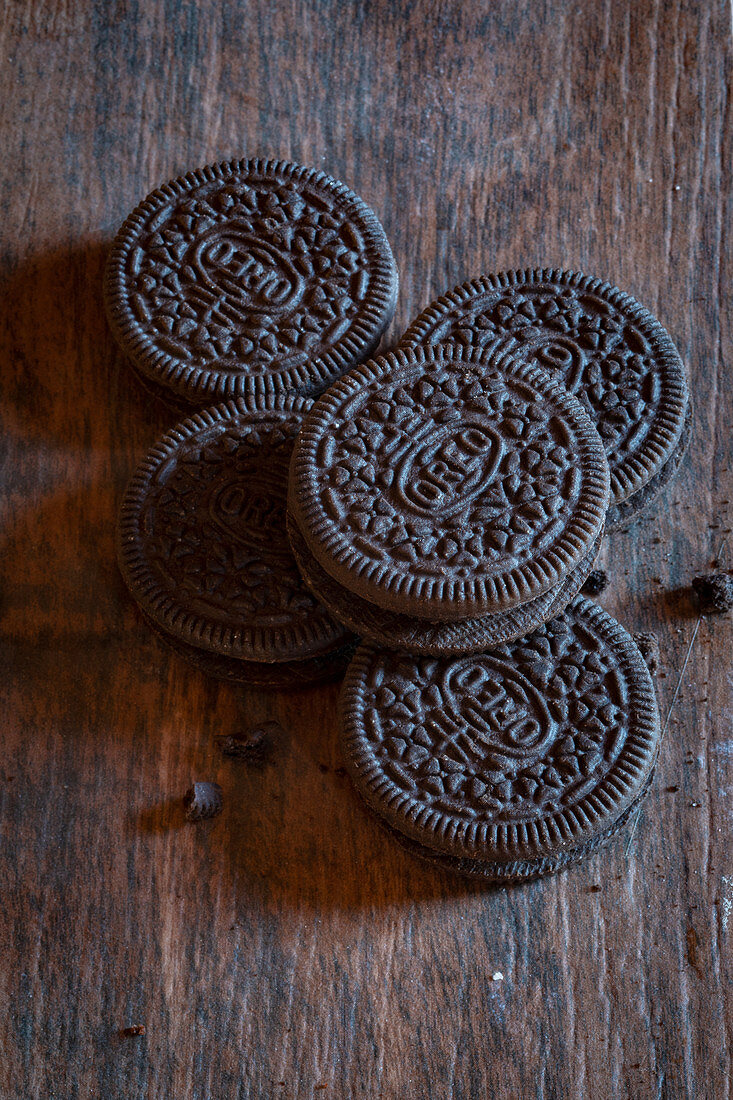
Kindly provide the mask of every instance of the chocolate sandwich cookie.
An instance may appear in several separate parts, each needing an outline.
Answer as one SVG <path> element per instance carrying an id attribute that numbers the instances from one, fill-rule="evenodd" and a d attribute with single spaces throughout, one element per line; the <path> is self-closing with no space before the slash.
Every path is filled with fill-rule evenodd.
<path id="1" fill-rule="evenodd" d="M 651 677 L 632 637 L 600 608 L 580 596 L 565 612 L 524 638 L 482 654 L 450 659 L 421 658 L 362 644 L 347 673 L 341 696 L 342 745 L 346 766 L 359 793 L 399 839 L 417 853 L 461 873 L 507 883 L 554 872 L 595 850 L 621 828 L 649 786 L 660 742 L 659 718 Z"/>
<path id="2" fill-rule="evenodd" d="M 589 554 L 602 529 L 608 501 L 609 472 L 601 440 L 580 404 L 544 371 L 515 358 L 502 340 L 481 354 L 453 346 L 399 351 L 356 368 L 328 389 L 306 417 L 294 449 L 289 486 L 289 511 L 316 563 L 341 586 L 379 608 L 421 620 L 444 623 L 505 612 L 536 599 L 561 584 Z"/>
<path id="3" fill-rule="evenodd" d="M 660 492 L 680 463 L 674 456 L 682 434 L 689 399 L 684 365 L 668 333 L 638 301 L 601 280 L 560 270 L 522 270 L 482 276 L 437 299 L 412 323 L 399 344 L 404 347 L 453 343 L 472 348 L 485 348 L 499 336 L 511 336 L 523 346 L 524 354 L 555 375 L 584 405 L 602 437 L 611 470 L 611 509 L 627 502 L 622 518 L 613 512 L 608 526 L 630 521 L 650 500 L 640 492 L 672 461 L 666 476 L 657 483 Z"/>
<path id="4" fill-rule="evenodd" d="M 396 307 L 398 277 L 389 244 L 375 213 L 345 185 L 320 171 L 280 161 L 238 160 L 201 168 L 156 189 L 127 218 L 116 236 L 106 269 L 105 299 L 112 332 L 143 377 L 163 387 L 174 400 L 200 404 L 246 394 L 318 393 L 349 367 L 367 357 L 376 346 Z"/>
<path id="5" fill-rule="evenodd" d="M 313 593 L 332 615 L 360 637 L 393 650 L 402 650 L 412 654 L 450 657 L 484 651 L 497 645 L 521 637 L 562 611 L 580 591 L 592 569 L 600 549 L 604 531 L 599 534 L 589 554 L 557 585 L 536 599 L 502 613 L 444 623 L 427 621 L 379 608 L 346 589 L 326 573 L 314 559 L 296 525 L 288 516 L 288 533 L 293 553 L 301 575 Z"/>
<path id="6" fill-rule="evenodd" d="M 327 613 L 302 582 L 290 550 L 285 529 L 286 485 L 294 437 L 312 401 L 292 395 L 246 397 L 196 414 L 170 430 L 150 452 L 131 481 L 121 508 L 118 536 L 118 555 L 122 574 L 146 618 L 173 647 L 205 671 L 229 680 L 279 687 L 288 682 L 325 678 L 342 667 L 352 636 Z"/>

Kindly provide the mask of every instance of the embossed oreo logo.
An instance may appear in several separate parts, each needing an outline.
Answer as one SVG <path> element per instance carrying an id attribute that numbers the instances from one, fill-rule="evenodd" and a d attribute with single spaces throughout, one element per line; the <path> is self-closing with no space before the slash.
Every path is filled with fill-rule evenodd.
<path id="1" fill-rule="evenodd" d="M 285 532 L 285 478 L 278 470 L 266 471 L 258 468 L 251 476 L 244 475 L 221 486 L 211 499 L 210 514 L 217 524 L 225 529 L 227 535 L 267 560 L 289 561 L 291 556 Z"/>
<path id="2" fill-rule="evenodd" d="M 523 341 L 523 346 L 528 349 L 539 365 L 550 372 L 559 374 L 564 387 L 572 393 L 576 392 L 580 385 L 585 364 L 585 356 L 576 343 L 570 339 L 550 332 L 534 335 Z"/>
<path id="3" fill-rule="evenodd" d="M 228 300 L 236 305 L 245 306 L 248 311 L 272 312 L 284 310 L 294 303 L 300 291 L 300 277 L 288 259 L 265 241 L 256 238 L 234 226 L 218 228 L 196 242 L 190 262 L 196 273 L 198 281 L 209 288 L 225 294 Z"/>
<path id="4" fill-rule="evenodd" d="M 496 433 L 482 424 L 462 423 L 435 426 L 412 443 L 397 466 L 394 485 L 394 489 L 402 507 L 420 515 L 433 517 L 446 514 L 459 509 L 482 489 L 493 477 L 501 455 L 501 442 Z"/>
<path id="5" fill-rule="evenodd" d="M 439 689 L 445 706 L 438 714 L 433 713 L 427 723 L 435 740 L 434 750 L 437 755 L 445 755 L 461 762 L 481 763 L 492 753 L 515 759 L 541 755 L 553 740 L 555 727 L 543 698 L 528 680 L 515 669 L 482 655 L 451 663 L 444 673 Z"/>

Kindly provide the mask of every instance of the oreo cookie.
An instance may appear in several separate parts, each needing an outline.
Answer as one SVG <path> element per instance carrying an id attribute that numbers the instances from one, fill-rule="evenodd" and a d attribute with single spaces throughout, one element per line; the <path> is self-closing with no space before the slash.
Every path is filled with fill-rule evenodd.
<path id="1" fill-rule="evenodd" d="M 376 607 L 339 584 L 322 569 L 310 553 L 304 539 L 292 519 L 288 516 L 288 533 L 292 550 L 301 575 L 312 591 L 337 620 L 347 626 L 359 637 L 394 650 L 400 650 L 415 654 L 447 657 L 479 652 L 522 636 L 562 611 L 580 591 L 592 569 L 600 549 L 603 533 L 599 534 L 590 552 L 566 578 L 543 595 L 520 606 L 501 613 L 446 623 L 434 623 Z"/>
<path id="2" fill-rule="evenodd" d="M 305 419 L 294 450 L 289 483 L 289 509 L 311 557 L 339 586 L 381 609 L 432 623 L 451 623 L 511 611 L 558 588 L 589 555 L 603 527 L 608 501 L 609 472 L 601 440 L 580 404 L 541 369 L 518 360 L 504 341 L 476 353 L 455 346 L 399 351 L 355 368 L 324 393 Z"/>
<path id="3" fill-rule="evenodd" d="M 662 490 L 675 473 L 684 452 L 683 430 L 688 407 L 688 390 L 684 365 L 669 335 L 648 310 L 630 296 L 600 280 L 577 273 L 555 270 L 522 270 L 484 276 L 461 285 L 426 308 L 409 328 L 399 343 L 401 347 L 430 346 L 448 342 L 479 349 L 489 346 L 498 336 L 511 337 L 521 345 L 523 356 L 550 371 L 583 403 L 603 439 L 611 471 L 611 504 L 608 528 L 630 522 Z"/>
<path id="4" fill-rule="evenodd" d="M 334 621 L 303 584 L 289 548 L 285 527 L 286 485 L 293 442 L 302 418 L 312 404 L 307 398 L 280 396 L 242 398 L 196 414 L 170 430 L 149 453 L 130 483 L 121 508 L 118 536 L 118 557 L 123 576 L 147 620 L 180 653 L 204 671 L 228 680 L 276 688 L 326 679 L 343 668 L 353 639 L 348 630 Z"/>
<path id="5" fill-rule="evenodd" d="M 375 349 L 394 312 L 399 281 L 389 243 L 373 211 L 345 185 L 319 171 L 280 161 L 239 160 L 206 167 L 156 188 L 129 216 L 115 238 L 106 270 L 105 299 L 112 332 L 143 378 L 161 386 L 176 403 L 204 404 L 242 395 L 272 396 L 282 392 L 316 393 Z"/>
<path id="6" fill-rule="evenodd" d="M 397 838 L 417 853 L 459 873 L 510 884 L 556 871 L 592 853 L 622 827 L 650 784 L 660 744 L 659 716 L 651 676 L 631 636 L 598 606 L 580 596 L 562 614 L 524 638 L 482 654 L 439 660 L 386 651 L 363 643 L 347 673 L 341 696 L 342 747 L 346 766 L 358 792 Z"/>

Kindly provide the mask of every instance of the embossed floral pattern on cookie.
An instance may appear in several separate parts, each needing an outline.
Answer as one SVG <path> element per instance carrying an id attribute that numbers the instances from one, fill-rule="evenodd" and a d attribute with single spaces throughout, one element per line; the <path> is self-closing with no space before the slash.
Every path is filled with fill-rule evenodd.
<path id="1" fill-rule="evenodd" d="M 241 161 L 204 169 L 172 182 L 152 193 L 133 213 L 118 233 L 107 270 L 106 297 L 112 327 L 120 342 L 146 376 L 191 401 L 250 392 L 293 390 L 313 393 L 372 349 L 392 315 L 398 282 L 389 245 L 374 214 L 349 189 L 324 174 L 281 162 Z"/>
<path id="2" fill-rule="evenodd" d="M 496 341 L 488 358 L 456 348 L 417 350 L 392 354 L 350 372 L 317 403 L 305 421 L 294 452 L 289 495 L 291 511 L 314 557 L 336 580 L 382 607 L 440 621 L 508 609 L 538 596 L 560 581 L 589 551 L 602 526 L 608 501 L 608 468 L 601 442 L 582 407 L 543 371 L 515 361 L 505 341 Z"/>
<path id="3" fill-rule="evenodd" d="M 611 827 L 645 787 L 657 756 L 659 728 L 654 691 L 647 669 L 631 637 L 601 609 L 580 597 L 567 611 L 524 638 L 479 655 L 449 659 L 422 658 L 362 645 L 349 671 L 342 698 L 344 752 L 353 778 L 364 797 L 394 828 L 427 847 L 457 858 L 496 860 L 540 859 L 559 849 L 580 846 Z"/>
<path id="4" fill-rule="evenodd" d="M 641 488 L 672 453 L 681 433 L 688 399 L 684 367 L 668 334 L 653 316 L 633 298 L 597 279 L 571 272 L 530 270 L 484 276 L 459 287 L 428 306 L 412 324 L 399 343 L 405 347 L 453 343 L 480 350 L 502 336 L 514 338 L 521 347 L 523 357 L 554 373 L 585 407 L 603 439 L 611 470 L 612 503 L 618 503 Z"/>
<path id="5" fill-rule="evenodd" d="M 294 437 L 301 419 L 311 403 L 305 398 L 284 397 L 243 399 L 199 413 L 173 428 L 152 450 L 132 480 L 121 509 L 119 540 L 120 561 L 126 580 L 146 615 L 160 628 L 187 644 L 224 656 L 269 661 L 304 659 L 326 653 L 347 641 L 349 632 L 336 623 L 303 583 L 289 547 L 285 525 L 287 475 Z"/>

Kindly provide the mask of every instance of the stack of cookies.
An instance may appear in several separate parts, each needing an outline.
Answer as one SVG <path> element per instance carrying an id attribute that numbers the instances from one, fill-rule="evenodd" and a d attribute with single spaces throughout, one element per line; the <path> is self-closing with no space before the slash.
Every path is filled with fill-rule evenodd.
<path id="1" fill-rule="evenodd" d="M 147 621 L 165 641 L 202 671 L 228 681 L 273 689 L 284 689 L 322 682 L 343 674 L 353 652 L 354 640 L 348 628 L 335 621 L 305 586 L 289 548 L 285 524 L 285 504 L 289 463 L 295 436 L 312 401 L 295 395 L 244 396 L 193 415 L 169 431 L 144 459 L 128 487 L 120 513 L 118 555 L 123 574 Z"/>
<path id="2" fill-rule="evenodd" d="M 527 633 L 563 609 L 582 586 L 596 558 L 609 501 L 609 470 L 601 439 L 580 403 L 546 373 L 515 353 L 511 341 L 495 341 L 480 353 L 452 346 L 394 352 L 354 369 L 332 386 L 306 418 L 297 441 L 291 469 L 289 503 L 291 543 L 303 577 L 330 611 L 359 635 L 389 647 L 432 656 L 459 656 L 484 650 Z"/>
<path id="3" fill-rule="evenodd" d="M 106 267 L 105 298 L 111 328 L 142 381 L 177 408 L 209 405 L 173 428 L 149 453 L 130 484 L 120 512 L 118 555 L 122 572 L 146 619 L 168 643 L 204 672 L 235 682 L 282 690 L 341 676 L 356 643 L 349 629 L 333 619 L 303 583 L 288 545 L 285 515 L 288 468 L 293 441 L 314 394 L 372 352 L 394 312 L 398 276 L 387 238 L 375 215 L 351 190 L 322 172 L 286 163 L 255 160 L 232 162 L 200 169 L 155 190 L 130 214 L 117 235 Z"/>
<path id="4" fill-rule="evenodd" d="M 229 679 L 281 689 L 338 675 L 352 656 L 342 694 L 342 745 L 355 787 L 399 841 L 417 853 L 467 874 L 507 883 L 555 870 L 595 849 L 621 827 L 648 787 L 658 751 L 659 725 L 653 685 L 638 649 L 625 629 L 578 594 L 594 564 L 605 529 L 634 519 L 672 478 L 687 444 L 690 414 L 684 368 L 666 332 L 638 302 L 595 279 L 559 271 L 527 271 L 483 277 L 437 300 L 416 319 L 392 353 L 368 360 L 393 312 L 398 276 L 378 219 L 343 184 L 296 166 L 253 161 L 208 168 L 155 191 L 124 223 L 109 261 L 106 296 L 113 329 L 147 382 L 158 383 L 177 403 L 235 397 L 177 424 L 148 456 L 127 491 L 120 526 L 120 562 L 129 586 L 149 622 L 198 667 Z"/>

